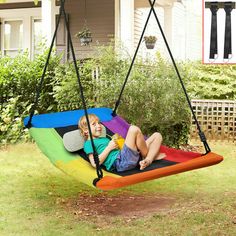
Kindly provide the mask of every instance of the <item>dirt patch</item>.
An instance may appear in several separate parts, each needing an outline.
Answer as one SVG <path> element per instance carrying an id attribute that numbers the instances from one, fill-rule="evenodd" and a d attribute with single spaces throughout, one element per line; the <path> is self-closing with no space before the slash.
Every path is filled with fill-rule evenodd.
<path id="1" fill-rule="evenodd" d="M 92 196 L 94 195 L 83 194 L 79 195 L 77 199 L 74 199 L 66 201 L 61 201 L 64 205 L 71 213 L 80 218 L 89 218 L 94 217 L 107 216 L 110 218 L 118 216 L 124 218 L 132 218 L 134 219 L 139 217 L 148 216 L 152 214 L 159 213 L 165 210 L 169 210 L 176 200 L 173 198 L 157 195 L 158 196 L 142 195 L 132 195 L 125 193 L 114 196 L 110 196 L 107 194 L 103 193 L 98 195 Z"/>

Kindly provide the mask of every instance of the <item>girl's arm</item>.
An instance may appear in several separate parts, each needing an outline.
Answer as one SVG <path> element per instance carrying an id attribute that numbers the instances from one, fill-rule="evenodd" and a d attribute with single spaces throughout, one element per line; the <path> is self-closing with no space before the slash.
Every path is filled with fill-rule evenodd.
<path id="1" fill-rule="evenodd" d="M 118 145 L 112 140 L 111 140 L 108 145 L 104 150 L 98 157 L 99 159 L 99 163 L 100 165 L 104 162 L 111 151 L 118 148 Z M 89 159 L 92 166 L 96 168 L 96 165 L 94 161 L 94 156 L 93 154 L 89 154 Z"/>

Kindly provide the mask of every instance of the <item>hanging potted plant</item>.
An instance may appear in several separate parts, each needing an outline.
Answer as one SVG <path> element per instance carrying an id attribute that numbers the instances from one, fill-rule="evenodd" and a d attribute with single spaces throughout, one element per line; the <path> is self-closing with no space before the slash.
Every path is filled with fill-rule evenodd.
<path id="1" fill-rule="evenodd" d="M 79 38 L 81 45 L 81 46 L 85 46 L 90 45 L 88 44 L 92 42 L 92 36 L 91 32 L 87 26 L 84 26 L 82 30 L 75 34 L 75 37 L 78 38 Z"/>
<path id="2" fill-rule="evenodd" d="M 144 36 L 144 38 L 145 44 L 147 49 L 153 49 L 155 46 L 156 40 L 157 42 L 157 37 L 155 36 Z"/>

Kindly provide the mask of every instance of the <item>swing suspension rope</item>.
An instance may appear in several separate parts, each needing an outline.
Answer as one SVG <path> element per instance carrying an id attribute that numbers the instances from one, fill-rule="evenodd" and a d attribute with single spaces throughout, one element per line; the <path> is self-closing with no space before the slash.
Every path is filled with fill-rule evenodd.
<path id="1" fill-rule="evenodd" d="M 204 133 L 202 131 L 196 116 L 195 114 L 185 87 L 182 79 L 176 64 L 173 56 L 166 38 L 164 32 L 162 28 L 155 10 L 154 7 L 156 0 L 150 1 L 152 0 L 148 0 L 151 8 L 150 10 L 145 24 L 141 35 L 139 41 L 138 45 L 134 54 L 134 56 L 130 66 L 127 74 L 122 88 L 120 92 L 118 100 L 116 102 L 115 107 L 112 113 L 114 117 L 116 114 L 117 109 L 120 103 L 121 98 L 126 84 L 128 80 L 130 73 L 134 64 L 135 59 L 141 43 L 145 31 L 152 12 L 153 12 L 159 28 L 163 38 L 169 54 L 175 70 L 177 75 L 180 82 L 189 106 L 194 120 L 197 126 L 197 128 L 199 132 L 199 136 L 205 148 L 206 153 L 208 153 L 211 151 Z"/>
<path id="2" fill-rule="evenodd" d="M 59 26 L 62 15 L 64 16 L 64 19 L 66 27 L 68 34 L 68 38 L 69 46 L 71 50 L 74 66 L 79 86 L 80 90 L 80 95 L 82 102 L 83 108 L 85 113 L 86 121 L 88 125 L 89 136 L 92 144 L 94 160 L 96 165 L 97 177 L 99 177 L 94 180 L 94 185 L 98 181 L 103 177 L 103 173 L 99 162 L 99 158 L 97 152 L 95 148 L 94 142 L 90 126 L 90 122 L 89 120 L 87 108 L 83 91 L 83 87 L 81 81 L 79 72 L 76 60 L 75 53 L 73 45 L 68 21 L 65 10 L 65 1 L 67 0 L 61 0 L 61 2 L 60 11 L 52 41 L 50 47 L 46 62 L 39 85 L 37 89 L 35 100 L 32 109 L 28 123 L 26 127 L 29 128 L 33 125 L 31 123 L 36 108 L 38 104 L 39 98 L 43 83 L 46 72 L 53 47 L 56 36 Z"/>
<path id="3" fill-rule="evenodd" d="M 115 116 L 116 114 L 117 109 L 120 103 L 122 95 L 126 85 L 131 72 L 133 66 L 138 52 L 140 46 L 147 26 L 152 12 L 152 7 L 150 10 L 146 21 L 142 32 L 139 40 L 138 45 L 136 49 L 130 66 L 128 71 L 123 85 L 120 92 L 118 99 L 115 104 L 115 109 L 114 107 L 112 115 Z M 153 7 L 156 1 L 157 0 L 154 0 L 152 4 L 151 2 L 151 6 Z"/>

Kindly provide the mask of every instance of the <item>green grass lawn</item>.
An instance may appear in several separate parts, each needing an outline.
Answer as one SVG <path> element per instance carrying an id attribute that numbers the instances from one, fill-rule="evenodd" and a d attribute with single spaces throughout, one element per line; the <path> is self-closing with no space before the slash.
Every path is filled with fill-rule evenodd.
<path id="1" fill-rule="evenodd" d="M 123 193 L 132 195 L 157 196 L 170 198 L 174 200 L 172 204 L 159 211 L 139 217 L 129 219 L 122 216 L 105 216 L 83 217 L 79 215 L 75 215 L 71 206 L 67 207 L 65 203 L 75 200 L 85 194 L 96 196 L 105 194 L 98 190 L 90 188 L 65 175 L 54 167 L 40 152 L 34 144 L 24 144 L 12 145 L 0 150 L 0 236 L 21 235 L 22 236 L 35 235 L 51 236 L 58 235 L 142 235 L 187 235 L 223 235 L 232 236 L 236 235 L 236 145 L 218 143 L 211 145 L 213 151 L 224 156 L 225 160 L 220 164 L 210 167 L 136 185 L 107 193 L 107 197 L 113 197 Z"/>

